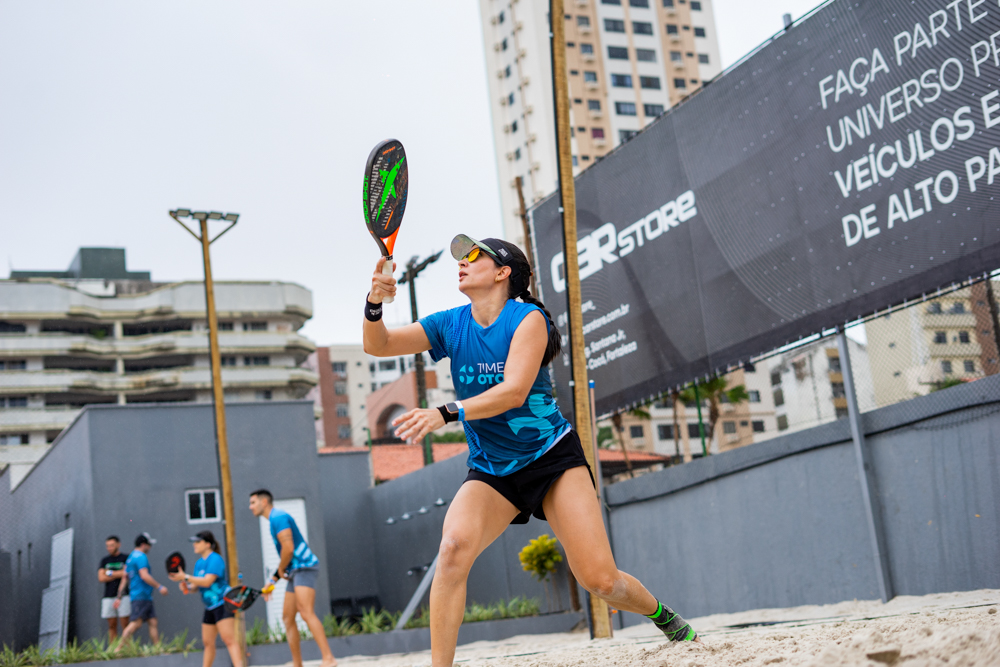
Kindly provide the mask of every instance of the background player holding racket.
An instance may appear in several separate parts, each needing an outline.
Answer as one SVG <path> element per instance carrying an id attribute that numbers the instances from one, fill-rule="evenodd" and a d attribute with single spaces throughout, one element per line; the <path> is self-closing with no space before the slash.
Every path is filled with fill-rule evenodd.
<path id="1" fill-rule="evenodd" d="M 190 538 L 194 552 L 200 557 L 194 565 L 193 574 L 186 574 L 182 566 L 174 573 L 167 574 L 171 580 L 179 583 L 182 592 L 186 594 L 188 589 L 200 591 L 205 608 L 202 620 L 203 660 L 203 667 L 211 667 L 216 653 L 216 637 L 220 636 L 228 651 L 234 667 L 242 667 L 243 663 L 236 637 L 235 617 L 233 612 L 225 602 L 224 597 L 229 588 L 226 582 L 226 569 L 224 560 L 220 554 L 220 549 L 212 531 L 205 530 Z"/>
<path id="2" fill-rule="evenodd" d="M 249 508 L 255 516 L 268 519 L 272 538 L 276 549 L 280 556 L 279 566 L 272 578 L 273 583 L 283 578 L 287 580 L 283 606 L 283 620 L 294 667 L 302 667 L 300 636 L 296 620 L 296 614 L 300 615 L 308 627 L 321 653 L 321 667 L 334 667 L 337 663 L 329 646 L 322 622 L 314 611 L 316 582 L 319 570 L 319 561 L 304 539 L 293 517 L 284 511 L 273 507 L 273 496 L 267 489 L 260 489 L 251 493 Z M 265 586 L 264 599 L 269 601 L 273 588 L 269 590 Z"/>
<path id="3" fill-rule="evenodd" d="M 396 293 L 395 280 L 382 272 L 384 259 L 378 261 L 365 310 L 364 350 L 375 356 L 392 357 L 429 351 L 435 361 L 450 356 L 459 401 L 435 408 L 411 410 L 393 421 L 398 436 L 414 443 L 449 422 L 462 421 L 469 444 L 469 475 L 451 503 L 446 517 L 430 597 L 432 660 L 435 667 L 451 667 L 466 603 L 467 576 L 478 555 L 512 523 L 526 523 L 531 515 L 548 522 L 565 549 L 569 565 L 581 586 L 618 609 L 648 615 L 672 641 L 698 640 L 690 625 L 651 595 L 637 579 L 617 569 L 611 552 L 593 482 L 578 436 L 555 405 L 547 365 L 560 349 L 560 336 L 543 304 L 529 294 L 530 265 L 519 248 L 498 238 L 479 241 L 461 234 L 452 241 L 451 253 L 459 262 L 458 287 L 471 304 L 433 314 L 409 325 L 389 331 L 381 320 L 381 301 Z"/>

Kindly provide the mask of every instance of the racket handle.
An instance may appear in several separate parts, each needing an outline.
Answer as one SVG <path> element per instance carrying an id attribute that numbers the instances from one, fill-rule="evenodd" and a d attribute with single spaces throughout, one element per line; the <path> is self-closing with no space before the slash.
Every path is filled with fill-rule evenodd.
<path id="1" fill-rule="evenodd" d="M 275 588 L 275 584 L 273 583 L 268 583 L 261 591 L 261 593 L 266 594 L 268 594 L 272 592 Z"/>
<path id="2" fill-rule="evenodd" d="M 382 272 L 383 274 L 391 277 L 393 274 L 393 261 L 391 256 L 387 258 L 382 267 Z M 395 300 L 393 296 L 387 296 L 383 298 L 382 303 L 391 303 Z"/>
<path id="3" fill-rule="evenodd" d="M 190 591 L 186 583 L 187 582 L 181 582 L 180 586 L 181 588 L 182 593 L 185 595 L 189 594 Z"/>

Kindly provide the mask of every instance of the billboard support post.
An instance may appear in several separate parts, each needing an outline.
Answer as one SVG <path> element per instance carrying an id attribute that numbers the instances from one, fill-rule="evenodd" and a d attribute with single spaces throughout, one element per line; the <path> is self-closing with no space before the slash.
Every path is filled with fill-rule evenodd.
<path id="1" fill-rule="evenodd" d="M 842 326 L 837 326 L 837 336 L 841 369 L 848 410 L 852 439 L 857 463 L 863 503 L 874 560 L 876 580 L 882 602 L 888 602 L 893 596 L 881 511 L 872 465 L 869 459 L 857 401 L 856 392 L 850 359 L 847 338 Z"/>
<path id="2" fill-rule="evenodd" d="M 550 0 L 550 45 L 553 83 L 559 191 L 560 191 L 567 293 L 569 332 L 572 368 L 575 429 L 583 443 L 592 443 L 589 391 L 583 333 L 581 287 L 580 282 L 575 195 L 575 184 L 573 180 L 570 135 L 570 117 L 565 42 L 564 4 L 562 0 Z M 607 638 L 612 635 L 607 603 L 596 596 L 590 596 L 592 627 L 592 637 Z M 596 465 L 592 447 L 585 447 L 584 452 L 593 471 Z"/>

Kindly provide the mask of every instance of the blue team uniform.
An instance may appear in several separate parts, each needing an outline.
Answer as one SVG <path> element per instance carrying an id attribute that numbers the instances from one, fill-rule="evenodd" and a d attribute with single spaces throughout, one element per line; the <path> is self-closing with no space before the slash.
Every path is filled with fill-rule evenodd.
<path id="1" fill-rule="evenodd" d="M 224 603 L 223 597 L 230 588 L 226 582 L 224 559 L 218 554 L 213 551 L 206 557 L 200 558 L 194 565 L 193 576 L 202 577 L 208 574 L 214 574 L 217 578 L 210 587 L 199 587 L 199 591 L 206 609 L 215 609 Z"/>
<path id="2" fill-rule="evenodd" d="M 450 356 L 452 376 L 458 400 L 467 399 L 480 394 L 501 382 L 513 335 L 518 326 L 531 311 L 540 309 L 534 305 L 508 300 L 497 320 L 488 327 L 482 327 L 472 317 L 470 305 L 439 312 L 419 320 L 431 344 L 430 356 L 436 361 Z M 523 468 L 544 454 L 572 428 L 561 414 L 553 398 L 551 381 L 547 366 L 539 370 L 524 405 L 489 418 L 463 422 L 470 450 L 467 464 L 470 468 L 497 476 L 505 476 Z"/>
<path id="3" fill-rule="evenodd" d="M 142 579 L 139 573 L 144 567 L 148 571 L 150 567 L 147 555 L 139 549 L 135 549 L 129 556 L 126 561 L 125 569 L 129 579 L 129 593 L 132 601 L 143 600 L 152 600 L 153 588 Z"/>
<path id="4" fill-rule="evenodd" d="M 286 512 L 280 509 L 272 508 L 269 518 L 271 536 L 277 551 L 280 557 L 282 548 L 278 538 L 278 533 L 286 529 L 291 529 L 292 533 L 294 550 L 292 560 L 287 569 L 289 571 L 306 568 L 316 568 L 319 564 L 318 559 L 310 549 L 299 530 L 293 518 Z"/>

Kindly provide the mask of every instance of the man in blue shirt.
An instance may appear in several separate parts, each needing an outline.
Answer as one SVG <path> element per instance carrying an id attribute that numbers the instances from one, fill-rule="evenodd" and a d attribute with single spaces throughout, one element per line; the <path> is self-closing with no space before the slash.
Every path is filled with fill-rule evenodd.
<path id="1" fill-rule="evenodd" d="M 276 549 L 280 556 L 279 566 L 271 580 L 276 583 L 283 579 L 287 580 L 283 606 L 283 620 L 294 667 L 302 667 L 299 632 L 296 622 L 296 614 L 300 615 L 307 625 L 320 650 L 322 658 L 321 667 L 334 667 L 337 663 L 328 644 L 322 622 L 314 612 L 316 582 L 319 571 L 319 561 L 310 549 L 293 519 L 287 512 L 273 507 L 273 496 L 267 489 L 259 489 L 250 495 L 249 508 L 255 516 L 268 518 L 270 526 L 270 532 Z M 264 593 L 265 601 L 270 599 L 270 593 Z"/>
<path id="2" fill-rule="evenodd" d="M 120 604 L 120 600 L 127 586 L 130 595 L 131 609 L 130 621 L 122 633 L 122 642 L 119 646 L 119 651 L 124 645 L 124 641 L 139 629 L 145 620 L 148 624 L 150 641 L 155 644 L 159 641 L 158 624 L 152 598 L 153 591 L 158 590 L 162 596 L 168 594 L 166 586 L 160 584 L 151 576 L 149 563 L 147 555 L 155 541 L 149 534 L 144 532 L 135 538 L 135 550 L 129 555 L 125 565 L 126 575 L 122 578 L 116 602 L 116 608 Z"/>

